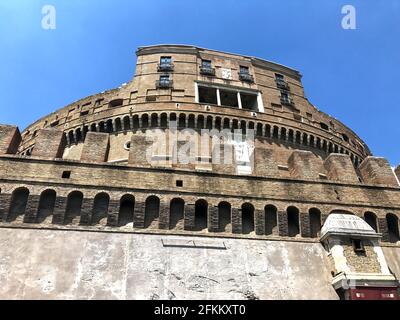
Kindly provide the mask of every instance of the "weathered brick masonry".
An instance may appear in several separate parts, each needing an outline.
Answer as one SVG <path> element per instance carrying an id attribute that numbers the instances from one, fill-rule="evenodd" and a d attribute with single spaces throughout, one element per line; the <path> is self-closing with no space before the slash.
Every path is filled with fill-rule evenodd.
<path id="1" fill-rule="evenodd" d="M 344 213 L 360 216 L 382 236 L 382 245 L 389 247 L 399 246 L 400 189 L 398 180 L 400 169 L 393 171 L 386 159 L 373 157 L 368 147 L 354 132 L 339 121 L 316 109 L 306 98 L 298 71 L 261 59 L 187 46 L 165 45 L 139 48 L 136 73 L 132 81 L 116 89 L 82 99 L 38 120 L 20 133 L 16 126 L 0 125 L 0 223 L 2 227 L 44 227 L 54 229 L 72 229 L 175 234 L 199 234 L 203 236 L 244 237 L 290 241 L 318 242 L 321 227 L 331 213 Z M 213 143 L 221 130 L 240 130 L 243 135 L 254 129 L 255 139 L 250 153 L 255 165 L 249 166 L 236 158 L 235 149 L 231 155 L 222 151 L 231 146 L 228 140 L 223 141 L 221 149 L 216 148 Z M 175 163 L 174 159 L 183 155 L 182 147 L 188 139 L 184 129 L 193 129 L 191 136 L 201 140 L 198 146 L 185 152 L 195 163 Z M 157 150 L 146 135 L 147 129 L 168 135 Z M 361 273 L 369 265 L 359 261 L 347 245 L 346 252 Z M 205 133 L 202 129 L 214 130 Z M 367 252 L 373 253 L 367 245 Z"/>

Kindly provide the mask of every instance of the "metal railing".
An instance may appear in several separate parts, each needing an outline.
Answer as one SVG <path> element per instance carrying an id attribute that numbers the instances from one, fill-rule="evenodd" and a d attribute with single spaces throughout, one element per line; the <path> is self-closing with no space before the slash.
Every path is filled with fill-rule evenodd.
<path id="1" fill-rule="evenodd" d="M 171 80 L 157 80 L 156 83 L 156 88 L 172 88 L 173 86 L 173 81 Z"/>
<path id="2" fill-rule="evenodd" d="M 287 90 L 289 91 L 290 89 L 288 83 L 284 80 L 280 79 L 276 79 L 276 83 L 278 88 L 282 89 Z"/>
<path id="3" fill-rule="evenodd" d="M 281 97 L 281 104 L 283 105 L 294 106 L 294 103 L 292 98 Z"/>
<path id="4" fill-rule="evenodd" d="M 200 72 L 202 75 L 215 76 L 215 68 L 209 67 L 205 67 L 201 66 L 200 68 Z"/>
<path id="5" fill-rule="evenodd" d="M 174 64 L 172 63 L 160 63 L 159 65 L 158 63 L 158 67 L 157 69 L 159 72 L 172 71 L 174 70 Z"/>
<path id="6" fill-rule="evenodd" d="M 242 72 L 239 72 L 239 79 L 242 81 L 253 83 L 254 82 L 254 78 L 251 74 Z"/>

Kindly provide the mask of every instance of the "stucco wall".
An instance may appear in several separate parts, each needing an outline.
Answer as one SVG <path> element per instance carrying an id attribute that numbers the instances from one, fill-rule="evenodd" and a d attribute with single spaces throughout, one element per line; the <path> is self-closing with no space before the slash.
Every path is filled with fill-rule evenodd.
<path id="1" fill-rule="evenodd" d="M 133 234 L 45 230 L 13 229 L 1 228 L 0 233 L 0 298 L 23 299 L 204 299 L 244 299 L 254 297 L 262 299 L 339 299 L 331 286 L 325 253 L 321 245 L 317 243 L 300 243 L 280 241 L 259 241 L 255 240 L 191 237 Z"/>
<path id="2" fill-rule="evenodd" d="M 388 266 L 393 273 L 395 274 L 397 279 L 400 279 L 400 248 L 396 247 L 383 247 L 383 252 L 385 256 Z"/>

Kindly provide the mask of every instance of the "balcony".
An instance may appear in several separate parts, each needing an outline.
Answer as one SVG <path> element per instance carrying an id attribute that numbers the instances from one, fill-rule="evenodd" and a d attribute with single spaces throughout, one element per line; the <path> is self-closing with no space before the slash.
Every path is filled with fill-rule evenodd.
<path id="1" fill-rule="evenodd" d="M 200 74 L 208 76 L 215 76 L 215 68 L 209 67 L 200 67 Z"/>
<path id="2" fill-rule="evenodd" d="M 290 89 L 289 85 L 288 84 L 285 80 L 281 79 L 276 79 L 276 83 L 278 88 L 283 89 L 289 91 Z"/>
<path id="3" fill-rule="evenodd" d="M 290 106 L 294 106 L 294 103 L 292 98 L 288 97 L 281 97 L 281 104 L 284 105 Z"/>
<path id="4" fill-rule="evenodd" d="M 165 89 L 172 88 L 173 86 L 173 81 L 171 80 L 157 80 L 156 83 L 156 88 L 159 89 Z"/>
<path id="5" fill-rule="evenodd" d="M 250 83 L 254 83 L 254 78 L 251 74 L 247 73 L 239 72 L 239 78 L 241 81 Z"/>
<path id="6" fill-rule="evenodd" d="M 174 70 L 174 64 L 172 63 L 160 63 L 162 64 L 158 64 L 158 69 L 157 67 L 158 72 L 170 72 Z"/>

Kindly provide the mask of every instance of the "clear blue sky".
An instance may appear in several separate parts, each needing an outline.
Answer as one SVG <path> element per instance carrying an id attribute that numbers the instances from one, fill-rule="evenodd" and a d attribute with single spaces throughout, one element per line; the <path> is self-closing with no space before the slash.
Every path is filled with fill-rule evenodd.
<path id="1" fill-rule="evenodd" d="M 388 158 L 392 165 L 400 164 L 399 127 L 400 111 L 400 0 L 262 0 L 256 1 L 246 0 L 195 0 L 45 0 L 0 0 L 0 123 L 16 124 L 22 129 L 38 118 L 85 96 L 118 86 L 132 78 L 135 64 L 135 51 L 138 46 L 165 43 L 190 44 L 220 50 L 256 56 L 298 69 L 304 75 L 303 80 L 307 97 L 317 107 L 348 125 L 366 141 L 374 154 Z M 346 4 L 354 5 L 357 11 L 357 30 L 345 30 L 341 28 L 341 7 Z M 55 5 L 57 15 L 57 30 L 46 31 L 41 28 L 42 6 L 47 4 Z"/>

